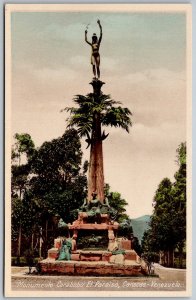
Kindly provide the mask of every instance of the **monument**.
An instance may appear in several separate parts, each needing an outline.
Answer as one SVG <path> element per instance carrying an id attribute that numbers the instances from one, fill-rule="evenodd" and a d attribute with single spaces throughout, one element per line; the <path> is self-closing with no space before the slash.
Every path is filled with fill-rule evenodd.
<path id="1" fill-rule="evenodd" d="M 128 109 L 120 106 L 114 106 L 120 104 L 102 93 L 101 89 L 104 84 L 100 79 L 100 55 L 99 50 L 102 38 L 102 27 L 99 19 L 97 22 L 100 29 L 100 38 L 93 34 L 91 44 L 87 38 L 87 28 L 85 32 L 85 41 L 92 47 L 91 60 L 94 77 L 90 83 L 94 91 L 86 96 L 78 95 L 75 101 L 79 106 L 79 109 L 66 109 L 72 113 L 68 120 L 69 126 L 76 126 L 81 137 L 86 135 L 87 149 L 90 145 L 90 157 L 88 169 L 88 195 L 83 204 L 78 210 L 76 220 L 71 224 L 65 224 L 62 219 L 58 222 L 61 229 L 61 235 L 55 239 L 53 248 L 48 251 L 48 257 L 40 262 L 40 267 L 41 273 L 75 275 L 115 276 L 141 275 L 147 273 L 146 265 L 132 248 L 132 242 L 124 236 L 118 237 L 119 224 L 116 220 L 117 212 L 114 208 L 110 206 L 109 202 L 105 195 L 104 186 L 103 151 L 102 143 L 108 136 L 102 129 L 102 125 L 107 126 L 123 127 L 127 132 L 131 123 L 130 117 L 131 113 Z M 63 230 L 68 228 L 69 236 L 63 236 Z"/>

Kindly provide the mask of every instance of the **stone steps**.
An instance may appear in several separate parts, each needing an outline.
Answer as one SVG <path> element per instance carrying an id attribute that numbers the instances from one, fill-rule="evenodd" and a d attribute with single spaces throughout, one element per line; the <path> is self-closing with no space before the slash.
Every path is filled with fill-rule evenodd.
<path id="1" fill-rule="evenodd" d="M 129 260 L 125 260 L 123 264 L 118 264 L 110 263 L 106 261 L 68 261 L 57 261 L 46 259 L 39 263 L 42 274 L 65 275 L 72 275 L 80 276 L 78 275 L 89 276 L 141 276 L 146 274 L 146 272 L 141 265 L 142 264 Z"/>

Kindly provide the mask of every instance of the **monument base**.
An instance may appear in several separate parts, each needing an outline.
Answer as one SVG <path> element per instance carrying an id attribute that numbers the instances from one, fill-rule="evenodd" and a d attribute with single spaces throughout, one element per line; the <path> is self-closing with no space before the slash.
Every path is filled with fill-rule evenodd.
<path id="1" fill-rule="evenodd" d="M 143 276 L 147 274 L 147 271 L 144 266 L 143 268 L 141 263 L 135 261 L 129 260 L 124 260 L 123 264 L 121 263 L 111 263 L 107 261 L 72 261 L 74 260 L 68 261 L 57 261 L 49 259 L 45 259 L 39 263 L 40 265 L 41 274 L 59 275 L 84 276 Z"/>
<path id="2" fill-rule="evenodd" d="M 54 240 L 54 247 L 48 250 L 48 258 L 39 262 L 39 267 L 41 274 L 59 275 L 110 276 L 141 276 L 147 274 L 147 267 L 145 263 L 137 254 L 133 248 L 132 250 L 131 240 L 124 237 L 117 237 L 117 233 L 119 226 L 117 222 L 110 220 L 109 215 L 107 214 L 100 214 L 99 217 L 100 223 L 89 223 L 89 215 L 85 212 L 80 212 L 77 219 L 72 224 L 68 224 L 70 234 L 69 238 L 60 236 Z"/>
<path id="3" fill-rule="evenodd" d="M 66 275 L 107 276 L 141 276 L 147 274 L 147 267 L 145 263 L 144 263 L 133 249 L 129 250 L 125 250 L 123 254 L 113 254 L 112 252 L 105 250 L 80 250 L 72 251 L 71 256 L 71 260 L 67 261 L 58 261 L 56 255 L 58 248 L 53 248 L 49 250 L 47 259 L 43 260 L 39 263 L 41 274 L 60 275 Z"/>

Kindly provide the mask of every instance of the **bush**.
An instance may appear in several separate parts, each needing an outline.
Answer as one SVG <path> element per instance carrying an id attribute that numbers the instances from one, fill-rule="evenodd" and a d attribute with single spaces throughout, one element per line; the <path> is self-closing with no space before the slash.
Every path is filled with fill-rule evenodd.
<path id="1" fill-rule="evenodd" d="M 24 257 L 12 257 L 11 260 L 11 266 L 17 266 L 21 267 L 25 266 L 29 266 L 27 262 L 27 259 Z M 37 265 L 37 264 L 40 259 L 39 257 L 35 257 L 37 258 L 33 258 L 33 266 Z"/>
<path id="2" fill-rule="evenodd" d="M 27 265 L 25 257 L 12 257 L 11 260 L 11 265 L 14 266 L 22 266 L 20 267 L 25 266 Z"/>
<path id="3" fill-rule="evenodd" d="M 184 257 L 182 260 L 182 264 L 179 259 L 180 258 L 174 258 L 174 268 L 179 268 L 177 269 L 183 268 L 181 269 L 186 269 L 186 260 Z"/>

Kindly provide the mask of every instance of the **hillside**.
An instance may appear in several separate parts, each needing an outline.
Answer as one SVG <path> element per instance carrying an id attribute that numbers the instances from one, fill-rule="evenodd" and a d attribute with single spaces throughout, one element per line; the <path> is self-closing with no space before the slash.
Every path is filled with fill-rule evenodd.
<path id="1" fill-rule="evenodd" d="M 150 215 L 145 215 L 140 217 L 139 217 L 135 219 L 133 219 L 131 220 L 132 224 L 133 231 L 134 235 L 135 236 L 137 237 L 140 243 L 141 243 L 142 238 L 144 233 L 144 231 L 148 229 L 148 224 L 150 220 Z"/>

